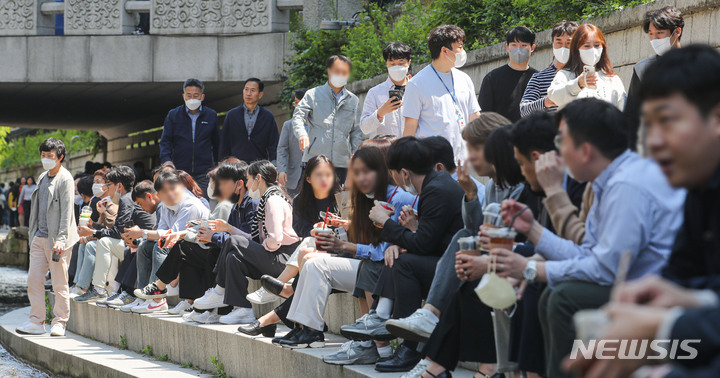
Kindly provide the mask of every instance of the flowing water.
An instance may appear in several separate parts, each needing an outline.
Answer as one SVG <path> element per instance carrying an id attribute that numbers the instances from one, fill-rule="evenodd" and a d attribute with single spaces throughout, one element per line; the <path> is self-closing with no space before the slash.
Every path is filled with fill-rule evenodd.
<path id="1" fill-rule="evenodd" d="M 21 269 L 10 267 L 0 266 L 0 316 L 19 308 L 29 306 L 26 290 L 27 271 Z M 19 377 L 46 378 L 48 375 L 29 366 L 17 360 L 0 345 L 0 377 Z"/>

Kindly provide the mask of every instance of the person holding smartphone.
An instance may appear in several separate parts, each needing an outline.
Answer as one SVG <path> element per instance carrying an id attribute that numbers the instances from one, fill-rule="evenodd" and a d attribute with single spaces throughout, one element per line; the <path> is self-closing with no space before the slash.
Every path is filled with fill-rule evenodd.
<path id="1" fill-rule="evenodd" d="M 55 299 L 53 310 L 54 317 L 51 329 L 50 336 L 64 336 L 66 323 L 70 313 L 69 303 L 68 268 L 71 256 L 65 251 L 71 251 L 78 237 L 74 215 L 74 181 L 70 172 L 62 166 L 66 153 L 65 144 L 60 140 L 48 138 L 39 147 L 43 167 L 46 171 L 39 176 L 37 189 L 32 193 L 29 217 L 29 231 L 30 243 L 28 281 L 28 296 L 31 305 L 29 321 L 16 329 L 17 333 L 38 335 L 46 332 L 44 322 L 46 318 L 45 297 L 45 274 L 49 269 L 53 278 L 52 282 Z"/>
<path id="2" fill-rule="evenodd" d="M 609 102 L 622 111 L 625 105 L 627 95 L 621 79 L 615 72 L 609 57 L 608 47 L 602 31 L 593 24 L 582 24 L 573 35 L 570 47 L 570 56 L 566 65 L 558 72 L 550 85 L 547 98 L 554 103 L 561 109 L 570 102 L 580 98 L 597 98 Z"/>
<path id="3" fill-rule="evenodd" d="M 388 77 L 385 81 L 371 88 L 368 92 L 364 102 L 360 125 L 361 130 L 368 136 L 381 135 L 390 135 L 401 137 L 403 133 L 405 120 L 400 109 L 405 88 L 410 76 L 409 71 L 411 63 L 411 48 L 406 44 L 399 42 L 393 42 L 383 49 L 383 57 L 387 65 Z"/>

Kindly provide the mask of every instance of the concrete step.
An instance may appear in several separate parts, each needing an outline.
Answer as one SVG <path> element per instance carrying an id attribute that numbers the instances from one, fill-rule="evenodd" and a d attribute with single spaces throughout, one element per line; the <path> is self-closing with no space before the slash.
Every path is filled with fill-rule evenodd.
<path id="1" fill-rule="evenodd" d="M 211 375 L 203 374 L 191 369 L 183 369 L 178 365 L 170 362 L 156 361 L 129 350 L 124 350 L 68 332 L 66 337 L 52 337 L 47 334 L 38 336 L 18 335 L 14 329 L 27 321 L 29 314 L 29 307 L 13 311 L 0 318 L 0 341 L 6 349 L 21 359 L 42 370 L 48 371 L 57 376 L 78 377 L 115 377 L 119 378 L 134 377 L 156 378 L 161 377 L 211 377 Z"/>

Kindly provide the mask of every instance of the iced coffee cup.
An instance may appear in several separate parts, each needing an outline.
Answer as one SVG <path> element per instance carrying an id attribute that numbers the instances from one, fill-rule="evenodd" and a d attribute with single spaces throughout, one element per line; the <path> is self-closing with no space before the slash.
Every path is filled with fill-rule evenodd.
<path id="1" fill-rule="evenodd" d="M 463 237 L 458 239 L 459 252 L 463 254 L 471 255 L 476 256 L 481 256 L 481 251 L 477 247 L 477 237 L 473 236 L 468 237 Z"/>
<path id="2" fill-rule="evenodd" d="M 500 248 L 509 250 L 513 249 L 514 240 L 517 233 L 513 230 L 507 227 L 500 228 L 491 228 L 486 231 L 490 239 L 489 245 L 487 247 L 489 251 L 496 248 Z"/>
<path id="3" fill-rule="evenodd" d="M 581 310 L 575 313 L 573 320 L 576 331 L 576 338 L 586 343 L 587 343 L 591 340 L 598 340 L 602 337 L 610 322 L 608 315 L 605 311 L 597 309 L 592 309 L 590 310 Z"/>
<path id="4" fill-rule="evenodd" d="M 395 206 L 387 202 L 382 201 L 378 201 L 378 204 L 385 209 L 388 210 L 392 211 L 394 213 L 395 211 Z M 379 228 L 383 228 L 383 225 L 382 225 L 375 223 L 375 226 Z"/>
<path id="5" fill-rule="evenodd" d="M 328 228 L 318 227 L 316 227 L 311 230 L 311 236 L 317 238 L 318 235 L 328 235 L 333 234 L 333 230 Z M 317 242 L 315 243 L 316 247 L 316 250 L 320 251 L 324 251 L 325 250 L 321 248 Z"/>

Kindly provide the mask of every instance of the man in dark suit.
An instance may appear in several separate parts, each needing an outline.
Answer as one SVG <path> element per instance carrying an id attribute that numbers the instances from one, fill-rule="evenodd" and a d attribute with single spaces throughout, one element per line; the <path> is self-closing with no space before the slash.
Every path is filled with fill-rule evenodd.
<path id="1" fill-rule="evenodd" d="M 160 162 L 172 161 L 178 170 L 182 170 L 190 174 L 202 190 L 206 191 L 208 180 L 206 176 L 208 170 L 214 167 L 218 159 L 219 131 L 216 112 L 208 107 L 201 104 L 204 99 L 204 84 L 200 80 L 191 78 L 185 81 L 183 88 L 183 99 L 185 104 L 171 110 L 166 118 L 160 143 Z"/>
<path id="2" fill-rule="evenodd" d="M 279 137 L 279 131 L 273 113 L 257 104 L 263 96 L 264 84 L 259 78 L 250 78 L 245 81 L 243 92 L 244 104 L 229 111 L 226 116 L 222 131 L 222 136 L 219 156 L 223 158 L 233 156 L 248 163 L 259 160 L 266 160 L 275 161 Z"/>

